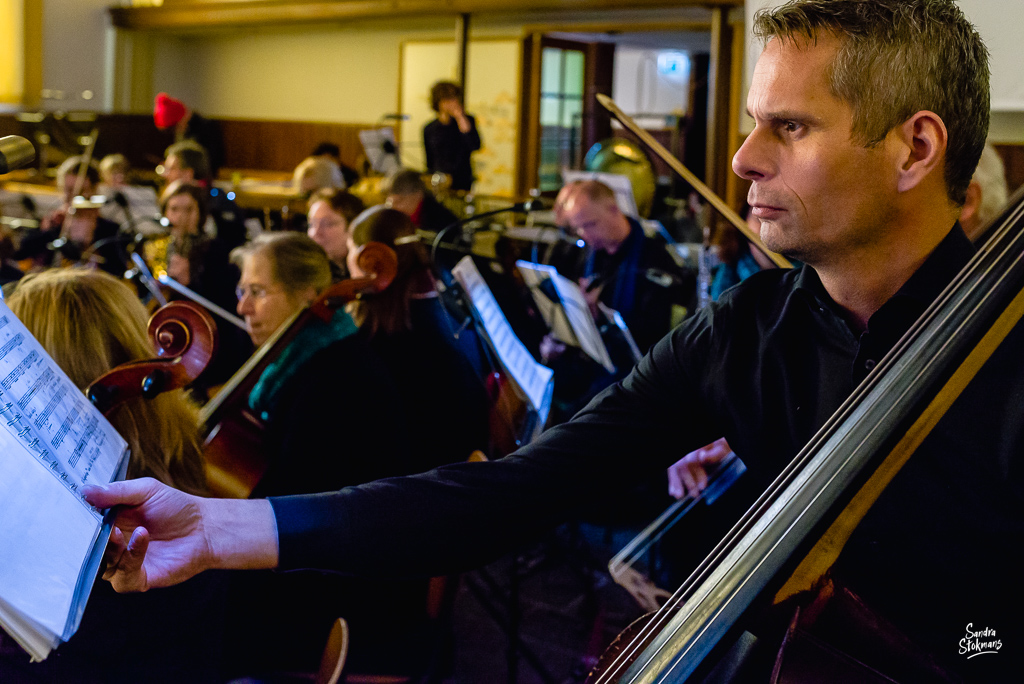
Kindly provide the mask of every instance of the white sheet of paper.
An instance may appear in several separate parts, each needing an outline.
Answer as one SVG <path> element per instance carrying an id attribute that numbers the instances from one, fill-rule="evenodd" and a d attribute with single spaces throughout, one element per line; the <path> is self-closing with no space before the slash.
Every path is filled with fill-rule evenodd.
<path id="1" fill-rule="evenodd" d="M 524 278 L 524 282 L 530 291 L 539 312 L 554 336 L 562 343 L 577 347 L 581 346 L 564 312 L 560 301 L 552 301 L 541 289 L 542 283 L 550 279 L 549 271 L 545 270 L 532 268 L 533 264 L 520 260 L 520 272 Z"/>
<path id="2" fill-rule="evenodd" d="M 27 458 L 17 445 L 18 438 L 0 429 L 0 561 L 0 594 L 9 606 L 23 615 L 31 616 L 55 637 L 64 633 L 83 560 L 91 549 L 101 526 L 100 518 L 67 491 L 62 482 L 37 460 Z M 22 638 L 29 639 L 30 635 L 22 634 Z"/>
<path id="3" fill-rule="evenodd" d="M 399 153 L 386 153 L 385 146 L 389 143 L 396 150 L 400 149 L 392 128 L 381 128 L 379 129 L 366 129 L 359 132 L 360 141 L 372 168 L 379 173 L 387 175 L 401 167 Z"/>
<path id="4" fill-rule="evenodd" d="M 467 255 L 457 263 L 452 272 L 463 288 L 479 317 L 501 363 L 526 396 L 533 410 L 546 416 L 546 398 L 550 397 L 549 388 L 554 371 L 537 362 L 515 334 L 471 258 Z"/>
<path id="5" fill-rule="evenodd" d="M 7 419 L 9 428 L 17 432 L 70 490 L 76 492 L 84 484 L 94 482 L 108 483 L 118 469 L 125 442 L 102 417 L 5 305 L 0 302 L 0 415 Z"/>
<path id="6" fill-rule="evenodd" d="M 561 301 L 560 309 L 564 312 L 564 316 L 580 348 L 595 361 L 610 372 L 615 372 L 615 367 L 597 328 L 586 300 L 578 285 L 559 274 L 553 266 L 537 264 L 520 260 L 516 264 L 528 284 L 533 280 L 539 286 L 540 279 L 549 278 L 553 282 L 555 290 Z M 552 329 L 559 338 L 564 340 L 553 324 Z M 534 300 L 545 296 L 538 292 Z"/>

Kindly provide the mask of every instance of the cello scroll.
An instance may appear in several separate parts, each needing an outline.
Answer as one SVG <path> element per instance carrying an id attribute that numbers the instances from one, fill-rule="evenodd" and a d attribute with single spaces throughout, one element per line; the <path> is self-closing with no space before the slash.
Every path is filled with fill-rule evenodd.
<path id="1" fill-rule="evenodd" d="M 88 386 L 85 394 L 96 407 L 106 415 L 122 403 L 139 396 L 150 398 L 162 392 L 185 387 L 197 378 L 212 358 L 217 346 L 217 329 L 211 318 L 198 306 L 185 302 L 173 302 L 157 311 L 150 319 L 148 333 L 157 351 L 157 358 L 128 362 L 110 370 Z"/>

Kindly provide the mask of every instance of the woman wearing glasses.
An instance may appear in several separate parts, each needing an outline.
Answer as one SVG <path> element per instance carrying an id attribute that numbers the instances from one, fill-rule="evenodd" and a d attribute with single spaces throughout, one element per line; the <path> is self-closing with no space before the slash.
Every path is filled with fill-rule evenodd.
<path id="1" fill-rule="evenodd" d="M 252 497 L 312 493 L 361 484 L 378 478 L 412 472 L 405 462 L 418 435 L 411 433 L 390 372 L 369 346 L 346 311 L 339 308 L 329 322 L 310 322 L 263 373 L 248 399 L 249 406 L 266 424 L 264 442 L 271 464 Z M 354 643 L 351 658 L 365 658 L 379 647 L 390 646 L 423 626 L 426 582 L 359 580 L 315 573 L 266 573 L 240 573 L 232 579 L 228 656 L 231 677 L 273 671 L 315 669 L 323 639 L 334 619 L 343 614 L 363 641 Z M 328 254 L 308 236 L 292 232 L 266 233 L 232 251 L 232 259 L 240 268 L 237 313 L 245 319 L 253 344 L 263 345 L 293 316 L 332 284 Z"/>
<path id="2" fill-rule="evenodd" d="M 338 309 L 329 323 L 317 322 L 307 325 L 266 370 L 249 396 L 249 407 L 265 422 L 270 467 L 253 496 L 309 493 L 338 488 L 404 472 L 402 460 L 408 452 L 405 429 L 398 429 L 405 417 L 381 408 L 392 405 L 396 390 L 389 372 L 360 336 L 346 311 Z M 240 269 L 237 311 L 244 319 L 254 345 L 263 345 L 284 322 L 314 300 L 332 283 L 329 261 L 323 249 L 305 235 L 289 232 L 263 234 L 232 252 L 232 260 Z M 375 434 L 376 448 L 371 453 L 346 449 L 345 444 L 352 444 L 356 434 Z"/>

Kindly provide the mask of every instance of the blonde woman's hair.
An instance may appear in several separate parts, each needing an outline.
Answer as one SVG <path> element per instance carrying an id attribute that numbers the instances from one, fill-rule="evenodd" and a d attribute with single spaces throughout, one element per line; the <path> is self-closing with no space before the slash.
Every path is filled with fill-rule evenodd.
<path id="1" fill-rule="evenodd" d="M 154 357 L 155 353 L 147 334 L 148 313 L 133 292 L 120 280 L 101 271 L 73 269 L 57 269 L 29 275 L 22 279 L 8 301 L 10 308 L 78 387 L 83 390 L 102 374 L 125 362 Z M 132 454 L 128 470 L 128 478 L 150 476 L 186 492 L 204 494 L 206 485 L 198 433 L 198 412 L 181 389 L 149 399 L 138 398 L 120 405 L 107 418 L 130 445 Z"/>
<path id="2" fill-rule="evenodd" d="M 321 189 L 328 188 L 345 189 L 344 179 L 339 166 L 331 160 L 321 157 L 306 157 L 295 169 L 293 173 L 293 185 L 295 192 L 307 195 Z"/>

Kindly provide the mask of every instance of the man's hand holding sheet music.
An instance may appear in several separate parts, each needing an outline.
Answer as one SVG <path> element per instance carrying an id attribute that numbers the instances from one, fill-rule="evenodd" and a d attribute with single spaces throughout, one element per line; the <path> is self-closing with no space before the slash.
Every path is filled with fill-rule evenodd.
<path id="1" fill-rule="evenodd" d="M 107 552 L 107 569 L 104 575 L 118 592 L 135 592 L 177 584 L 207 569 L 255 569 L 276 567 L 278 560 L 277 529 L 270 503 L 265 500 L 233 500 L 207 499 L 186 494 L 150 478 L 142 478 L 101 487 L 87 487 L 84 492 L 86 499 L 99 508 L 119 506 Z"/>

